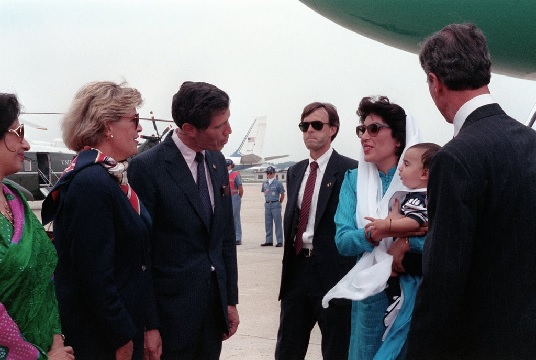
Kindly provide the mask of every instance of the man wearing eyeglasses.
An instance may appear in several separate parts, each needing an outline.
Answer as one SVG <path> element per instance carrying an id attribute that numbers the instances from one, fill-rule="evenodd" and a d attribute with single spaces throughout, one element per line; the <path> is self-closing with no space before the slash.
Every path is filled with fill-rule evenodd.
<path id="1" fill-rule="evenodd" d="M 351 301 L 344 299 L 336 299 L 334 305 L 324 310 L 321 305 L 322 297 L 354 266 L 357 258 L 341 256 L 338 251 L 334 242 L 335 232 L 334 216 L 337 208 L 340 188 L 346 171 L 357 167 L 358 162 L 338 154 L 330 145 L 339 131 L 340 123 L 336 109 L 332 104 L 326 103 L 314 102 L 304 108 L 298 128 L 302 131 L 304 144 L 309 151 L 309 158 L 299 162 L 290 168 L 287 175 L 287 189 L 288 195 L 284 218 L 284 232 L 285 242 L 281 285 L 279 297 L 281 304 L 281 314 L 275 354 L 275 359 L 304 359 L 307 352 L 311 330 L 317 322 L 322 332 L 322 353 L 324 359 L 347 359 L 350 335 Z"/>

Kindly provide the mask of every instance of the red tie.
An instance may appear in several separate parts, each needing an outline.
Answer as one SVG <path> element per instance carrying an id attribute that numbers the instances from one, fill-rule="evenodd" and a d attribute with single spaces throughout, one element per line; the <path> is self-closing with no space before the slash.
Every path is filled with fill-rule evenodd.
<path id="1" fill-rule="evenodd" d="M 299 217 L 296 236 L 295 247 L 296 254 L 299 254 L 302 249 L 303 245 L 303 234 L 307 226 L 313 193 L 314 191 L 316 181 L 318 165 L 317 162 L 310 162 L 310 172 L 306 184 L 303 197 L 301 208 L 299 213 Z"/>

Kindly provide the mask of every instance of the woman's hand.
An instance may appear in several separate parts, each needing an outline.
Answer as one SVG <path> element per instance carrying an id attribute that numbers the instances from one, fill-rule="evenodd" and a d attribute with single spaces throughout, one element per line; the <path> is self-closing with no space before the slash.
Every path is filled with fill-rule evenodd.
<path id="1" fill-rule="evenodd" d="M 121 347 L 116 350 L 115 355 L 115 359 L 118 360 L 130 360 L 132 359 L 133 351 L 133 342 L 132 340 L 127 343 Z"/>
<path id="2" fill-rule="evenodd" d="M 75 358 L 73 348 L 70 346 L 64 346 L 64 339 L 63 335 L 59 334 L 55 334 L 53 337 L 53 342 L 50 351 L 46 354 L 50 360 L 64 360 L 66 359 L 71 360 Z"/>
<path id="3" fill-rule="evenodd" d="M 60 346 L 62 347 L 51 348 L 51 351 L 47 353 L 48 358 L 51 360 L 75 360 L 73 348 L 70 346 Z"/>

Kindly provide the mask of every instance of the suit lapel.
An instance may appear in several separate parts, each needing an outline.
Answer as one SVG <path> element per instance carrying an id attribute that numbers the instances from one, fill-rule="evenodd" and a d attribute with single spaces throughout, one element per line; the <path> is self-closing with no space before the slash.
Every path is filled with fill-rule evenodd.
<path id="1" fill-rule="evenodd" d="M 196 183 L 195 182 L 183 156 L 173 141 L 171 136 L 168 136 L 163 143 L 164 149 L 164 158 L 166 162 L 166 169 L 171 177 L 183 192 L 188 199 L 199 216 L 203 221 L 208 229 L 210 228 L 208 223 L 207 223 L 203 214 L 203 208 Z"/>
<path id="2" fill-rule="evenodd" d="M 308 165 L 308 160 L 304 160 L 294 165 L 294 170 L 292 174 L 292 178 L 288 180 L 291 185 L 289 188 L 293 191 L 289 192 L 287 202 L 291 204 L 289 208 L 293 209 L 297 207 L 298 198 L 300 187 L 304 177 L 304 175 Z"/>
<path id="3" fill-rule="evenodd" d="M 315 219 L 315 233 L 316 233 L 318 225 L 323 214 L 326 208 L 328 202 L 330 198 L 333 187 L 334 186 L 339 169 L 338 168 L 338 153 L 334 150 L 328 162 L 324 176 L 323 176 L 319 190 Z"/>
<path id="4" fill-rule="evenodd" d="M 216 218 L 218 212 L 222 209 L 221 204 L 222 200 L 221 197 L 221 193 L 222 189 L 220 187 L 221 183 L 222 183 L 219 175 L 218 166 L 216 160 L 216 158 L 213 153 L 209 151 L 205 151 L 205 155 L 208 171 L 210 175 L 212 186 L 214 198 L 214 218 Z"/>

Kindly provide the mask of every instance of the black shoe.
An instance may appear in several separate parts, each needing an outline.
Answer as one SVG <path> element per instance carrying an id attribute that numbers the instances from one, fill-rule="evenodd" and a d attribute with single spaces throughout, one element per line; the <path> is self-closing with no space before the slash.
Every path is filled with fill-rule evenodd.
<path id="1" fill-rule="evenodd" d="M 236 241 L 236 245 L 240 245 L 243 243 L 240 241 Z"/>
<path id="2" fill-rule="evenodd" d="M 264 243 L 259 246 L 264 246 L 262 247 L 267 246 L 273 246 L 273 243 Z"/>
<path id="3" fill-rule="evenodd" d="M 279 243 L 275 246 L 277 247 L 281 247 L 284 245 L 280 243 Z"/>

